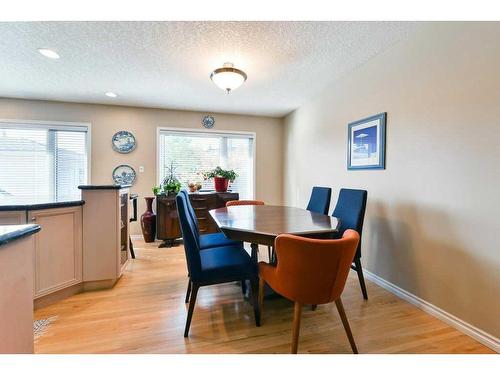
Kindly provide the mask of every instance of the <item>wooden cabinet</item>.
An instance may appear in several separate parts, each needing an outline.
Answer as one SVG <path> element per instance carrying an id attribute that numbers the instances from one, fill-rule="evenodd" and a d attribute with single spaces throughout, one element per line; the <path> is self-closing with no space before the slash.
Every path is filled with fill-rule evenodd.
<path id="1" fill-rule="evenodd" d="M 34 297 L 37 298 L 82 282 L 82 213 L 81 206 L 73 207 L 28 211 L 29 222 L 39 224 L 44 229 L 35 235 L 35 251 L 34 255 L 35 271 L 35 288 Z"/>
<path id="2" fill-rule="evenodd" d="M 20 353 L 29 354 L 33 353 L 33 287 L 34 269 L 33 265 L 34 241 L 34 235 L 17 240 L 8 243 L 0 247 L 0 284 L 2 288 L 0 295 L 0 354 L 18 354 Z"/>
<path id="3" fill-rule="evenodd" d="M 20 210 L 16 211 L 0 211 L 0 225 L 15 225 L 22 224 L 26 223 L 26 212 L 23 210 Z"/>
<path id="4" fill-rule="evenodd" d="M 83 280 L 85 289 L 95 289 L 112 286 L 120 276 L 129 258 L 129 189 L 120 189 L 116 187 L 90 187 L 82 187 L 82 198 L 85 202 L 83 209 Z"/>
<path id="5" fill-rule="evenodd" d="M 224 207 L 227 201 L 240 199 L 238 193 L 233 193 L 228 192 L 224 193 L 195 193 L 189 194 L 190 201 L 194 209 L 199 225 L 200 234 L 213 233 L 218 232 L 218 228 L 208 211 L 217 208 Z M 156 198 L 156 213 L 157 239 L 164 240 L 167 245 L 171 245 L 174 240 L 182 236 L 179 224 L 175 200 L 175 196 L 166 196 L 158 195 Z"/>

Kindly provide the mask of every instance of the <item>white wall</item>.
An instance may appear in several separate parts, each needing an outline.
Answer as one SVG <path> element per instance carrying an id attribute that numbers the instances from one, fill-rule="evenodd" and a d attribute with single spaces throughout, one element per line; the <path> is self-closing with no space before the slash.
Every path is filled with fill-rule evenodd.
<path id="1" fill-rule="evenodd" d="M 306 206 L 312 185 L 333 186 L 332 209 L 340 187 L 368 189 L 368 205 L 363 236 L 363 265 L 370 271 L 496 337 L 500 336 L 500 55 L 500 23 L 430 23 L 413 36 L 374 58 L 341 80 L 331 84 L 328 89 L 299 108 L 285 119 L 285 204 Z M 387 169 L 383 171 L 346 171 L 347 123 L 381 112 L 387 112 Z"/>

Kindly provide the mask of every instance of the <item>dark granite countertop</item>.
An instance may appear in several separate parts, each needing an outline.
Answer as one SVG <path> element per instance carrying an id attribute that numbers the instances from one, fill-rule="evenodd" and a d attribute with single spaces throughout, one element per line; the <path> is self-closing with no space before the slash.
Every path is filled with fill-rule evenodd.
<path id="1" fill-rule="evenodd" d="M 0 247 L 6 244 L 16 240 L 36 233 L 41 230 L 41 226 L 34 224 L 28 224 L 26 225 L 0 225 Z"/>
<path id="2" fill-rule="evenodd" d="M 114 189 L 118 189 L 127 188 L 131 187 L 131 185 L 79 185 L 78 188 L 82 190 L 97 190 Z"/>
<path id="3" fill-rule="evenodd" d="M 0 211 L 29 211 L 43 209 L 58 208 L 67 207 L 80 206 L 86 203 L 81 199 L 79 200 L 73 200 L 51 201 L 46 201 L 36 202 L 25 204 L 21 203 L 5 204 L 0 204 Z"/>

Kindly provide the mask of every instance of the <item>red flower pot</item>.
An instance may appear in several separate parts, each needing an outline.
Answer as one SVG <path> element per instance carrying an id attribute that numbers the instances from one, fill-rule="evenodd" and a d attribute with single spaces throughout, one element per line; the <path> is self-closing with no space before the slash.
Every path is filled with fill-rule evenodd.
<path id="1" fill-rule="evenodd" d="M 141 221 L 141 227 L 145 243 L 146 242 L 154 242 L 156 233 L 156 216 L 153 211 L 152 207 L 152 203 L 155 198 L 153 197 L 145 197 L 147 205 L 147 209 L 141 216 L 140 223 Z"/>
<path id="2" fill-rule="evenodd" d="M 215 191 L 218 192 L 226 192 L 228 188 L 228 186 L 229 180 L 225 178 L 219 177 L 214 177 L 214 181 Z"/>

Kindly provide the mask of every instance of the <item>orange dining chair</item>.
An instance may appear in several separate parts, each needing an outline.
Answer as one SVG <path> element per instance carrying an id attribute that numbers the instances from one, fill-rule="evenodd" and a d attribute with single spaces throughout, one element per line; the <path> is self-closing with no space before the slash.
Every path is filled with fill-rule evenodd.
<path id="1" fill-rule="evenodd" d="M 226 202 L 226 207 L 236 206 L 251 205 L 265 205 L 264 201 L 258 200 L 233 200 Z M 272 262 L 273 258 L 272 253 L 273 255 L 273 253 L 270 246 L 268 246 L 268 256 L 269 262 Z"/>
<path id="2" fill-rule="evenodd" d="M 291 354 L 297 354 L 302 305 L 307 304 L 317 305 L 335 302 L 352 349 L 354 353 L 358 353 L 341 300 L 341 296 L 359 241 L 359 234 L 353 230 L 346 230 L 341 239 L 331 240 L 312 239 L 286 234 L 279 235 L 275 242 L 275 250 L 278 262 L 275 266 L 260 261 L 259 266 L 259 304 L 262 317 L 263 294 L 265 283 L 269 284 L 272 289 L 295 303 L 292 331 L 292 339 Z"/>

